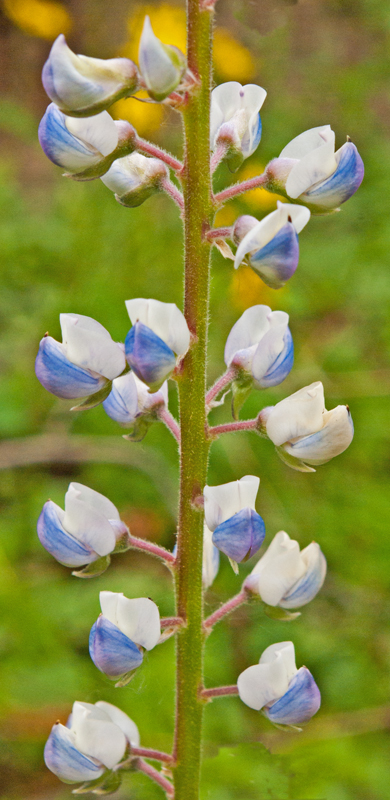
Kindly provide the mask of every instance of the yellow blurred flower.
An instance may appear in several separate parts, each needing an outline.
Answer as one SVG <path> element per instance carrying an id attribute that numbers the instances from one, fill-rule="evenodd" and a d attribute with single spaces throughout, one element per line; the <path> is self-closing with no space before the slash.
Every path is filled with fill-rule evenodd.
<path id="1" fill-rule="evenodd" d="M 66 9 L 61 3 L 50 0 L 3 0 L 4 11 L 8 18 L 18 27 L 26 33 L 30 35 L 50 40 L 54 39 L 61 33 L 67 34 L 72 26 L 71 16 Z"/>
<path id="2" fill-rule="evenodd" d="M 269 305 L 271 308 L 278 307 L 278 302 L 281 296 L 287 291 L 285 286 L 282 290 L 277 290 L 277 302 L 276 299 L 276 291 L 269 288 L 251 268 L 241 265 L 238 270 L 235 270 L 230 285 L 230 295 L 232 304 L 240 311 L 242 312 L 253 305 L 260 304 Z"/>
<path id="3" fill-rule="evenodd" d="M 213 53 L 215 70 L 219 78 L 225 81 L 235 80 L 241 83 L 245 83 L 253 79 L 256 69 L 255 61 L 250 51 L 237 41 L 227 29 L 223 28 L 217 28 L 215 32 Z"/>
<path id="4" fill-rule="evenodd" d="M 139 102 L 136 98 L 130 98 L 126 99 L 122 99 L 115 103 L 110 110 L 115 119 L 121 119 L 128 120 L 135 128 L 140 136 L 144 137 L 155 131 L 161 126 L 164 116 L 164 106 L 160 104 L 148 103 Z M 139 92 L 137 96 L 147 98 L 148 96 L 146 92 Z"/>

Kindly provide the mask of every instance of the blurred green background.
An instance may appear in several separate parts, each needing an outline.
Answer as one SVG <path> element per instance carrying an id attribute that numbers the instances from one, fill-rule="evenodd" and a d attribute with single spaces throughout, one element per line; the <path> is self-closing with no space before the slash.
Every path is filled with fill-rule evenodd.
<path id="1" fill-rule="evenodd" d="M 272 445 L 250 433 L 223 437 L 212 448 L 209 483 L 222 483 L 249 473 L 261 475 L 258 509 L 266 521 L 267 542 L 282 528 L 304 546 L 314 539 L 321 543 L 330 567 L 324 590 L 293 624 L 264 618 L 259 606 L 244 607 L 217 628 L 207 645 L 206 685 L 231 682 L 272 642 L 293 638 L 299 666 L 306 663 L 318 681 L 323 697 L 322 709 L 302 734 L 280 732 L 236 698 L 217 701 L 206 708 L 202 800 L 388 800 L 390 783 L 389 734 L 389 478 L 389 275 L 390 223 L 387 205 L 390 170 L 390 113 L 389 82 L 390 10 L 387 0 L 221 0 L 218 7 L 215 60 L 216 81 L 259 82 L 269 93 L 262 112 L 263 139 L 257 153 L 243 167 L 238 177 L 252 176 L 294 136 L 312 126 L 331 123 L 340 146 L 348 133 L 366 161 L 366 176 L 360 191 L 334 216 L 314 218 L 300 236 L 301 256 L 298 271 L 283 291 L 271 291 L 246 267 L 236 271 L 216 253 L 213 262 L 209 373 L 212 382 L 223 369 L 223 344 L 233 323 L 246 307 L 261 302 L 289 312 L 296 351 L 295 369 L 281 387 L 251 396 L 242 412 L 246 417 L 318 378 L 324 383 L 328 409 L 348 401 L 357 433 L 348 451 L 310 476 L 291 471 L 277 459 Z M 71 794 L 43 765 L 41 749 L 55 719 L 65 720 L 74 699 L 117 703 L 139 724 L 143 745 L 170 749 L 173 718 L 174 686 L 172 640 L 153 651 L 128 687 L 119 691 L 93 666 L 87 651 L 88 632 L 99 611 L 98 590 L 122 591 L 129 596 L 152 595 L 164 615 L 174 612 L 170 575 L 156 562 L 133 552 L 114 558 L 109 572 L 92 582 L 76 580 L 41 548 L 36 535 L 36 520 L 47 497 L 61 504 L 70 480 L 80 481 L 105 494 L 115 503 L 134 534 L 173 547 L 178 470 L 175 444 L 162 425 L 155 425 L 141 444 L 128 443 L 102 409 L 70 415 L 69 405 L 47 394 L 33 375 L 38 341 L 46 330 L 60 339 L 58 313 L 71 311 L 96 317 L 119 341 L 130 327 L 123 300 L 136 295 L 181 303 L 181 226 L 170 199 L 157 195 L 139 209 L 122 209 L 100 181 L 83 184 L 66 181 L 38 148 L 35 129 L 48 101 L 40 85 L 40 70 L 55 35 L 64 30 L 73 49 L 93 56 L 136 55 L 140 26 L 146 9 L 162 41 L 185 46 L 182 5 L 141 5 L 119 0 L 72 0 L 60 3 L 43 0 L 3 0 L 0 15 L 1 56 L 0 163 L 1 332 L 0 493 L 0 711 L 2 800 L 62 800 Z M 131 100 L 121 102 L 113 112 L 134 122 L 142 134 L 180 154 L 180 125 L 174 114 Z M 225 207 L 219 223 L 230 224 L 241 212 L 260 216 L 275 208 L 275 198 L 260 189 Z M 238 590 L 240 582 L 223 558 L 220 573 L 206 596 L 209 611 Z M 116 796 L 120 800 L 156 800 L 163 795 L 145 777 L 133 775 Z M 229 404 L 212 412 L 215 424 L 229 418 Z M 216 177 L 221 186 L 233 179 L 223 166 Z M 170 391 L 171 409 L 177 411 L 174 383 Z"/>

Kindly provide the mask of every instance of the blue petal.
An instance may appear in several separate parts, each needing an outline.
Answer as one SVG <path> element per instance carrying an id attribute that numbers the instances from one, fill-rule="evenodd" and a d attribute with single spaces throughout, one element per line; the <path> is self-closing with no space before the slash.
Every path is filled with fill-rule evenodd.
<path id="1" fill-rule="evenodd" d="M 249 508 L 245 508 L 218 526 L 214 531 L 212 539 L 214 545 L 231 559 L 239 563 L 247 560 L 256 553 L 261 546 L 265 537 L 265 528 L 264 521 L 257 512 Z"/>
<path id="2" fill-rule="evenodd" d="M 94 780 L 100 777 L 105 771 L 105 767 L 84 755 L 72 744 L 72 738 L 68 729 L 64 726 L 56 723 L 53 727 L 44 749 L 44 759 L 47 767 L 62 780 L 68 782 L 77 782 Z"/>
<path id="3" fill-rule="evenodd" d="M 94 149 L 83 143 L 83 141 L 72 134 L 70 132 L 66 126 L 65 116 L 55 104 L 51 103 L 48 107 L 39 125 L 38 132 L 38 136 L 41 147 L 48 158 L 55 164 L 72 172 L 83 170 L 99 162 L 104 157 Z"/>
<path id="4" fill-rule="evenodd" d="M 97 553 L 79 541 L 66 531 L 61 524 L 56 509 L 56 505 L 51 501 L 47 501 L 43 508 L 37 523 L 37 530 L 39 539 L 44 548 L 61 563 L 67 566 L 74 567 L 78 567 L 95 561 L 98 557 Z"/>
<path id="5" fill-rule="evenodd" d="M 312 566 L 303 576 L 282 599 L 280 605 L 284 608 L 297 608 L 306 604 L 312 600 L 316 596 L 324 581 L 324 573 L 322 560 L 317 560 Z"/>
<path id="6" fill-rule="evenodd" d="M 317 685 L 309 670 L 305 667 L 301 667 L 293 678 L 286 693 L 278 700 L 270 706 L 263 710 L 265 714 L 271 721 L 279 724 L 292 725 L 298 725 L 307 721 L 317 712 L 320 707 L 321 701 L 321 696 Z"/>
<path id="7" fill-rule="evenodd" d="M 176 364 L 175 354 L 167 344 L 148 327 L 142 323 L 138 321 L 133 326 L 127 335 L 125 342 L 125 350 L 126 358 L 130 366 L 138 377 L 145 383 L 152 387 L 161 385 L 166 378 L 171 374 Z"/>
<path id="8" fill-rule="evenodd" d="M 106 378 L 94 374 L 72 363 L 66 356 L 62 345 L 51 337 L 47 336 L 41 340 L 35 363 L 35 369 L 36 375 L 41 384 L 51 393 L 61 398 L 72 399 L 88 396 L 97 392 L 107 383 Z"/>
<path id="9" fill-rule="evenodd" d="M 89 640 L 89 650 L 91 658 L 94 663 L 100 671 L 113 678 L 117 678 L 138 667 L 143 662 L 143 656 L 136 644 L 132 641 L 104 616 L 100 616 L 91 629 Z"/>
<path id="10" fill-rule="evenodd" d="M 130 391 L 132 387 L 130 386 L 128 392 L 119 392 L 114 383 L 111 391 L 106 400 L 102 404 L 105 411 L 110 418 L 122 425 L 128 425 L 135 421 L 138 411 L 138 403 L 137 392 L 135 386 L 133 392 Z"/>
<path id="11" fill-rule="evenodd" d="M 263 388 L 266 388 L 278 385 L 284 380 L 292 369 L 294 358 L 294 349 L 292 336 L 289 328 L 287 327 L 284 338 L 284 348 L 261 380 L 256 382 Z"/>
<path id="12" fill-rule="evenodd" d="M 356 147 L 352 142 L 347 142 L 340 149 L 340 158 L 336 171 L 326 180 L 321 183 L 316 187 L 306 192 L 302 195 L 307 203 L 313 203 L 321 205 L 325 207 L 334 208 L 348 200 L 357 190 L 361 184 L 364 176 L 364 165 Z"/>
<path id="13" fill-rule="evenodd" d="M 292 223 L 287 222 L 267 244 L 249 257 L 249 263 L 267 285 L 274 289 L 281 288 L 294 273 L 297 267 L 299 258 L 299 249 L 298 236 Z"/>

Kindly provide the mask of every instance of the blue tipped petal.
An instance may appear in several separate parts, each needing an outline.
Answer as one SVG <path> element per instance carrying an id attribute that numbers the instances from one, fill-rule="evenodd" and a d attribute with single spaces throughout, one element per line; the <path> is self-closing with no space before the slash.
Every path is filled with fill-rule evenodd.
<path id="1" fill-rule="evenodd" d="M 260 142 L 262 134 L 262 124 L 260 114 L 258 114 L 253 123 L 251 131 L 247 131 L 242 141 L 241 146 L 242 152 L 245 159 L 252 155 L 257 148 Z"/>
<path id="2" fill-rule="evenodd" d="M 299 258 L 299 249 L 298 236 L 292 223 L 287 222 L 267 244 L 249 257 L 249 263 L 267 285 L 274 289 L 281 288 L 294 273 L 297 267 Z"/>
<path id="3" fill-rule="evenodd" d="M 270 706 L 263 709 L 264 713 L 271 721 L 279 724 L 292 725 L 298 725 L 307 721 L 320 709 L 321 699 L 320 691 L 309 670 L 305 667 L 301 667 L 291 681 L 287 692 L 278 700 Z"/>
<path id="4" fill-rule="evenodd" d="M 80 367 L 72 363 L 66 356 L 63 345 L 48 335 L 41 340 L 35 363 L 35 369 L 36 375 L 41 384 L 50 392 L 59 397 L 67 399 L 74 399 L 88 396 L 97 392 L 107 383 L 107 379 Z"/>
<path id="5" fill-rule="evenodd" d="M 361 184 L 364 176 L 364 165 L 360 155 L 355 145 L 351 142 L 347 142 L 339 149 L 339 159 L 336 171 L 327 179 L 312 189 L 304 193 L 301 197 L 306 202 L 321 205 L 327 208 L 335 208 L 350 198 L 357 190 Z"/>
<path id="6" fill-rule="evenodd" d="M 102 158 L 101 154 L 87 146 L 84 142 L 70 133 L 66 126 L 65 116 L 55 104 L 51 103 L 48 107 L 39 125 L 38 132 L 38 136 L 41 147 L 48 158 L 55 164 L 71 171 L 82 170 L 97 163 Z"/>
<path id="7" fill-rule="evenodd" d="M 96 761 L 81 753 L 73 744 L 73 737 L 69 729 L 58 723 L 53 728 L 44 748 L 44 759 L 47 767 L 58 777 L 62 780 L 68 782 L 77 782 L 94 780 L 100 777 L 105 771 L 105 767 Z"/>
<path id="8" fill-rule="evenodd" d="M 91 658 L 98 669 L 110 677 L 115 678 L 119 677 L 132 670 L 140 666 L 143 660 L 143 656 L 135 643 L 124 634 L 112 623 L 105 616 L 100 616 L 96 622 L 92 627 L 89 639 L 89 650 Z"/>
<path id="9" fill-rule="evenodd" d="M 127 425 L 133 423 L 138 413 L 138 400 L 137 391 L 133 380 L 132 384 L 123 389 L 123 383 L 120 392 L 113 381 L 112 389 L 106 400 L 102 404 L 105 411 L 110 418 L 122 425 Z"/>
<path id="10" fill-rule="evenodd" d="M 289 328 L 287 326 L 284 338 L 284 347 L 282 351 L 264 376 L 256 383 L 263 388 L 266 388 L 278 385 L 284 380 L 292 369 L 294 358 L 294 348 L 292 336 Z"/>
<path id="11" fill-rule="evenodd" d="M 138 377 L 145 383 L 152 387 L 161 385 L 166 378 L 171 374 L 176 364 L 176 358 L 174 353 L 168 345 L 148 327 L 142 323 L 138 321 L 133 326 L 127 335 L 125 342 L 125 350 L 126 358 L 130 366 Z"/>
<path id="12" fill-rule="evenodd" d="M 312 568 L 307 571 L 303 576 L 283 597 L 279 604 L 282 607 L 287 609 L 300 607 L 310 602 L 316 596 L 324 582 L 324 568 L 325 558 L 319 559 L 312 564 Z"/>
<path id="13" fill-rule="evenodd" d="M 249 508 L 245 508 L 215 528 L 212 538 L 213 544 L 224 553 L 232 560 L 239 563 L 247 560 L 256 553 L 261 546 L 265 537 L 265 528 L 264 521 L 257 512 Z"/>
<path id="14" fill-rule="evenodd" d="M 43 508 L 37 523 L 37 530 L 39 539 L 44 548 L 62 564 L 71 567 L 78 567 L 93 562 L 99 558 L 97 553 L 79 541 L 66 531 L 61 524 L 57 511 L 57 506 L 51 501 L 47 501 Z"/>

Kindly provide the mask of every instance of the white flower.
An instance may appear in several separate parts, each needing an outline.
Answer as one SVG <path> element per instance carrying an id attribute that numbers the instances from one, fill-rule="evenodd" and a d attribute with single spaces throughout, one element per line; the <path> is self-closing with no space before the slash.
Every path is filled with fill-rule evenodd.
<path id="1" fill-rule="evenodd" d="M 246 508 L 255 509 L 255 502 L 260 483 L 260 478 L 248 475 L 239 480 L 216 486 L 210 486 L 206 485 L 204 488 L 204 502 L 205 520 L 209 529 L 213 531 L 222 523 L 229 519 L 237 513 Z"/>
<path id="2" fill-rule="evenodd" d="M 231 81 L 218 86 L 212 91 L 211 100 L 210 135 L 211 149 L 215 150 L 219 143 L 226 142 L 228 148 L 227 157 L 229 165 L 233 170 L 237 169 L 244 159 L 248 158 L 256 149 L 260 141 L 262 128 L 259 111 L 266 97 L 266 91 L 255 84 L 249 84 L 243 87 L 239 82 Z"/>
<path id="3" fill-rule="evenodd" d="M 159 190 L 162 179 L 168 175 L 168 170 L 165 164 L 157 158 L 148 158 L 136 152 L 123 158 L 115 160 L 113 164 L 101 179 L 104 184 L 115 193 L 116 198 L 124 205 L 130 207 L 135 207 L 140 205 L 152 194 Z"/>
<path id="4" fill-rule="evenodd" d="M 146 16 L 140 41 L 139 50 L 139 65 L 149 93 L 155 100 L 161 101 L 171 93 L 179 84 L 185 68 L 185 58 L 179 49 L 173 46 L 163 44 L 154 33 L 148 16 Z"/>
<path id="5" fill-rule="evenodd" d="M 291 540 L 287 533 L 280 531 L 275 536 L 268 548 L 245 581 L 245 587 L 253 593 L 258 594 L 265 603 L 271 606 L 279 606 L 286 609 L 297 608 L 306 604 L 314 598 L 323 584 L 326 573 L 326 560 L 318 544 L 314 542 L 300 552 L 298 541 Z"/>
<path id="6" fill-rule="evenodd" d="M 40 123 L 38 133 L 40 144 L 47 157 L 55 164 L 65 169 L 71 174 L 81 173 L 94 167 L 98 178 L 99 166 L 102 165 L 103 172 L 108 169 L 107 158 L 118 146 L 120 129 L 106 110 L 89 118 L 77 118 L 65 115 L 53 102 L 48 107 Z"/>
<path id="7" fill-rule="evenodd" d="M 279 449 L 281 455 L 286 454 L 299 462 L 311 465 L 323 464 L 344 451 L 350 444 L 353 438 L 353 425 L 348 406 L 338 406 L 330 411 L 325 410 L 324 393 L 322 382 L 316 382 L 300 390 L 271 407 L 264 410 L 261 415 L 268 436 Z"/>
<path id="8" fill-rule="evenodd" d="M 293 342 L 288 325 L 289 317 L 285 312 L 277 311 L 272 312 L 270 307 L 263 305 L 256 305 L 246 310 L 232 328 L 227 339 L 225 349 L 225 362 L 228 367 L 233 366 L 247 373 L 253 378 L 256 388 L 264 388 L 276 385 L 282 382 L 291 370 L 293 363 Z"/>

